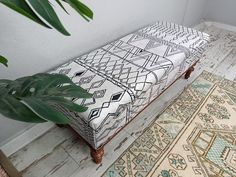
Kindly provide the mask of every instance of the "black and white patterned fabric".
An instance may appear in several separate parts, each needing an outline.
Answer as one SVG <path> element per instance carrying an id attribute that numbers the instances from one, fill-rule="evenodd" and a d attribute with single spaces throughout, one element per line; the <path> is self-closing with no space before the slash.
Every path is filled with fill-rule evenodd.
<path id="1" fill-rule="evenodd" d="M 87 111 L 83 113 L 79 113 L 71 112 L 63 108 L 60 108 L 62 112 L 68 116 L 72 121 L 71 125 L 90 145 L 96 149 L 102 145 L 126 124 L 166 88 L 171 84 L 193 64 L 197 61 L 203 52 L 205 47 L 209 40 L 209 36 L 204 33 L 172 23 L 164 22 L 158 22 L 154 24 L 137 31 L 111 43 L 100 48 L 75 59 L 55 69 L 50 73 L 60 73 L 68 76 L 77 84 L 93 94 L 93 98 L 89 99 L 73 99 L 74 102 L 88 107 Z"/>

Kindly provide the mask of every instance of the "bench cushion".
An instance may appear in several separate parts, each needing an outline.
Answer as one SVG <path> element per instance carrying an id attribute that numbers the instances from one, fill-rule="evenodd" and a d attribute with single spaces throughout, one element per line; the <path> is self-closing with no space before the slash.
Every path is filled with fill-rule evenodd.
<path id="1" fill-rule="evenodd" d="M 93 146 L 98 147 L 110 136 L 121 127 L 131 120 L 133 116 L 142 108 L 152 100 L 153 95 L 156 97 L 168 86 L 172 83 L 192 65 L 197 61 L 203 52 L 206 45 L 209 39 L 208 35 L 204 33 L 172 23 L 162 22 L 158 22 L 135 32 L 75 59 L 53 70 L 52 73 L 58 73 L 65 74 L 71 78 L 73 82 L 82 87 L 94 95 L 92 99 L 73 99 L 74 102 L 88 107 L 87 111 L 83 113 L 75 113 L 68 115 L 74 121 L 71 126 L 75 127 L 87 125 L 91 130 L 86 129 L 86 131 L 92 131 L 87 135 L 82 135 L 86 139 L 91 136 L 89 141 Z M 96 142 L 94 146 L 94 141 L 101 141 L 100 143 Z M 122 119 L 118 118 L 122 115 Z M 80 121 L 75 119 L 81 119 Z"/>

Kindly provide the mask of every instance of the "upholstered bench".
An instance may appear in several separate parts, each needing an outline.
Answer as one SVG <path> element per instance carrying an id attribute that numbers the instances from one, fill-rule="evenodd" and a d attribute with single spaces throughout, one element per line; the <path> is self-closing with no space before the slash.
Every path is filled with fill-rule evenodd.
<path id="1" fill-rule="evenodd" d="M 88 143 L 91 148 L 91 155 L 96 163 L 100 163 L 104 152 L 103 148 L 106 143 L 152 101 L 156 98 L 167 88 L 180 77 L 185 74 L 185 78 L 188 78 L 193 70 L 193 67 L 199 59 L 209 39 L 208 35 L 204 33 L 172 23 L 162 22 L 158 22 L 153 24 L 106 45 L 100 48 L 68 62 L 52 71 L 51 73 L 60 73 L 69 76 L 73 82 L 82 87 L 94 95 L 92 99 L 80 99 L 74 98 L 73 102 L 89 107 L 87 111 L 83 113 L 71 112 L 61 107 L 61 111 L 71 120 L 70 126 Z"/>

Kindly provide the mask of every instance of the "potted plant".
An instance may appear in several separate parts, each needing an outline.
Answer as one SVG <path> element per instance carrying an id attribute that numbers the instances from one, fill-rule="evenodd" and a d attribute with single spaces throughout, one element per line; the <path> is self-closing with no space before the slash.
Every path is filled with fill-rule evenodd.
<path id="1" fill-rule="evenodd" d="M 38 123 L 49 121 L 51 121 L 57 124 L 69 124 L 69 119 L 56 109 L 55 105 L 60 105 L 72 111 L 83 112 L 87 110 L 86 107 L 76 104 L 71 101 L 71 98 L 90 98 L 92 95 L 82 88 L 74 84 L 71 79 L 64 75 L 58 74 L 39 73 L 32 76 L 23 77 L 15 80 L 0 79 L 0 114 L 12 119 L 25 122 Z M 58 17 L 52 6 L 48 0 L 0 0 L 1 3 L 24 16 L 35 22 L 48 28 L 53 28 L 65 35 L 69 36 L 70 34 L 65 28 Z M 93 12 L 84 4 L 77 0 L 56 0 L 54 1 L 67 13 L 63 3 L 67 3 L 81 15 L 84 19 L 88 21 L 93 18 Z M 7 66 L 7 59 L 0 55 L 0 63 Z"/>

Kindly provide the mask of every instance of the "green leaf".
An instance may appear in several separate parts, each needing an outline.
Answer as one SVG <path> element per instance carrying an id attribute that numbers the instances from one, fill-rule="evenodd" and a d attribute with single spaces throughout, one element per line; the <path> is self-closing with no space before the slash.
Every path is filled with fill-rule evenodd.
<path id="1" fill-rule="evenodd" d="M 60 74 L 49 74 L 48 76 L 44 77 L 44 79 L 40 81 L 37 81 L 37 85 L 36 83 L 34 86 L 36 90 L 35 95 L 39 96 L 40 95 L 47 94 L 48 90 L 53 89 L 58 89 L 58 87 L 66 84 L 70 85 L 74 85 L 74 84 L 70 78 L 64 75 Z M 35 75 L 34 78 L 41 77 L 40 75 Z"/>
<path id="2" fill-rule="evenodd" d="M 12 95 L 13 94 L 15 95 L 13 96 L 18 96 L 20 92 L 21 88 L 21 84 L 20 83 L 16 81 L 13 81 L 9 83 L 5 88 L 9 89 L 8 90 L 8 94 Z"/>
<path id="3" fill-rule="evenodd" d="M 65 84 L 74 85 L 74 84 L 69 77 L 66 76 L 61 74 L 54 74 L 40 73 L 32 76 L 24 77 L 16 80 L 17 83 L 21 85 L 20 89 L 17 94 L 21 97 L 29 96 L 33 94 L 33 95 L 38 96 L 46 94 L 47 90 L 51 89 L 49 88 L 53 88 L 57 89 L 58 86 Z M 29 91 L 33 88 L 35 89 L 35 92 L 33 93 Z"/>
<path id="4" fill-rule="evenodd" d="M 57 15 L 52 6 L 48 0 L 0 0 L 0 4 L 1 3 L 15 11 L 32 20 L 48 28 L 52 28 L 53 27 L 57 30 L 63 34 L 68 36 L 70 35 L 64 27 Z M 84 4 L 82 3 L 78 0 L 55 0 L 58 5 L 68 14 L 67 10 L 65 8 L 61 2 L 62 1 L 66 2 L 67 3 L 79 13 L 85 20 L 89 21 L 89 19 L 93 19 L 93 13 L 91 9 Z M 47 25 L 50 24 L 51 26 Z"/>
<path id="5" fill-rule="evenodd" d="M 23 80 L 25 81 L 21 80 L 22 83 L 20 83 L 21 85 L 20 89 L 15 90 L 17 91 L 18 98 L 19 97 L 31 96 L 32 94 L 31 90 L 34 86 L 35 80 L 34 81 L 33 77 L 28 77 Z"/>
<path id="6" fill-rule="evenodd" d="M 67 124 L 71 121 L 68 118 L 58 111 L 54 109 L 49 105 L 41 100 L 37 98 L 31 97 L 25 97 L 27 98 L 22 98 L 22 102 L 36 114 L 40 117 L 46 120 L 48 120 L 54 122 L 58 124 Z"/>
<path id="7" fill-rule="evenodd" d="M 5 87 L 5 86 L 0 85 L 0 99 L 8 95 L 8 91 Z"/>
<path id="8" fill-rule="evenodd" d="M 8 67 L 8 63 L 7 65 L 8 61 L 5 57 L 4 57 L 0 55 L 0 63 L 1 63 L 7 67 Z"/>
<path id="9" fill-rule="evenodd" d="M 25 122 L 38 123 L 46 122 L 45 120 L 40 118 L 40 117 L 35 114 L 28 108 L 18 100 L 11 96 L 6 96 L 1 98 L 0 99 L 0 113 L 5 116 L 12 119 Z"/>
<path id="10" fill-rule="evenodd" d="M 6 79 L 0 79 L 0 86 L 6 86 L 12 82 L 13 82 L 13 81 Z"/>
<path id="11" fill-rule="evenodd" d="M 45 20 L 56 29 L 63 34 L 68 36 L 70 35 L 64 27 L 58 17 L 56 13 L 50 4 L 48 0 L 27 0 L 27 1 L 36 12 Z"/>
<path id="12" fill-rule="evenodd" d="M 64 84 L 66 84 L 75 85 L 71 79 L 65 75 L 59 74 L 37 74 L 32 77 L 39 79 L 42 79 L 40 83 L 39 83 L 37 88 L 46 88 L 46 89 L 58 86 Z"/>
<path id="13" fill-rule="evenodd" d="M 89 93 L 84 89 L 78 86 L 74 85 L 66 85 L 68 86 L 57 87 L 59 88 L 54 88 L 47 90 L 47 94 L 54 96 L 73 97 L 80 98 L 91 98 L 92 96 L 93 95 Z"/>
<path id="14" fill-rule="evenodd" d="M 58 5 L 68 14 L 69 14 L 63 5 L 60 1 L 61 0 L 55 0 Z"/>
<path id="15" fill-rule="evenodd" d="M 51 98 L 47 98 L 43 99 L 43 101 L 47 101 L 46 102 L 60 105 L 72 111 L 79 112 L 84 112 L 89 108 L 73 103 L 73 102 L 68 100 L 64 98 L 58 97 L 49 97 Z"/>
<path id="16" fill-rule="evenodd" d="M 73 97 L 80 98 L 90 98 L 92 95 L 88 93 L 85 89 L 75 85 L 70 78 L 64 75 L 58 74 L 54 74 L 40 73 L 34 75 L 20 78 L 13 81 L 4 79 L 0 80 L 0 112 L 4 115 L 13 119 L 25 121 L 30 122 L 42 122 L 42 120 L 50 121 L 61 124 L 65 124 L 69 122 L 69 119 L 56 109 L 55 105 L 60 105 L 66 108 L 71 111 L 79 112 L 83 112 L 87 110 L 87 108 L 83 106 L 74 103 L 68 99 Z M 23 114 L 25 110 L 26 115 Z M 22 114 L 22 116 L 18 115 Z M 34 116 L 30 115 L 34 114 Z"/>
<path id="17" fill-rule="evenodd" d="M 20 83 L 19 83 L 15 81 L 4 79 L 0 79 L 0 87 L 4 87 L 7 91 L 8 92 L 6 93 L 11 95 L 13 91 L 15 92 L 20 89 L 21 86 Z"/>
<path id="18" fill-rule="evenodd" d="M 27 17 L 37 23 L 44 26 L 45 27 L 50 28 L 52 27 L 50 27 L 41 20 L 31 9 L 25 1 L 26 0 L 0 0 L 0 4 L 1 3 L 15 11 L 25 16 L 26 17 Z"/>
<path id="19" fill-rule="evenodd" d="M 78 0 L 65 0 L 69 5 L 70 3 L 70 6 L 76 10 L 85 20 L 89 21 L 89 17 L 91 19 L 93 19 L 93 13 L 91 9 L 84 4 L 82 3 Z"/>

